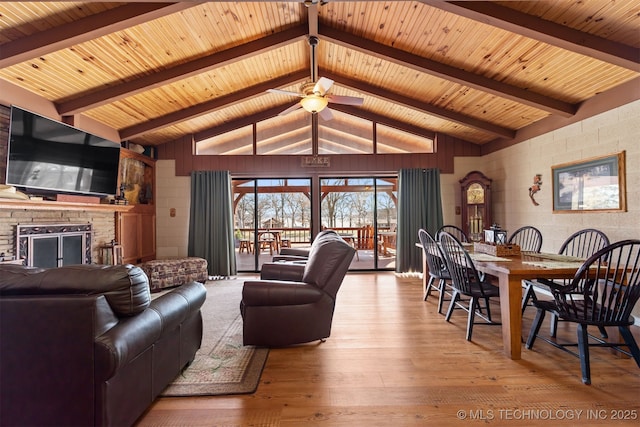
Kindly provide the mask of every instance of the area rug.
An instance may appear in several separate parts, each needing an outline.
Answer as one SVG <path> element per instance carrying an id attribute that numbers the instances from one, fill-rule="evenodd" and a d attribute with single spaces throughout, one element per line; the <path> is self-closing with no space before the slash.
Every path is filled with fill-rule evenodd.
<path id="1" fill-rule="evenodd" d="M 205 285 L 207 289 L 207 297 L 202 309 L 203 319 L 203 342 L 191 365 L 184 371 L 162 392 L 160 396 L 169 397 L 207 395 L 224 395 L 253 393 L 257 389 L 264 366 L 268 356 L 268 349 L 242 345 L 242 320 L 239 309 L 243 283 L 246 278 L 241 279 L 229 279 L 208 281 Z"/>

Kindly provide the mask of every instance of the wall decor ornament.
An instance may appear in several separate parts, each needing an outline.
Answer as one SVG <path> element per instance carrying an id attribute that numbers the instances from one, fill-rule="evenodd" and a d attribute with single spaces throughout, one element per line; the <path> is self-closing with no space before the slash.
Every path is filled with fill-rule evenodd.
<path id="1" fill-rule="evenodd" d="M 534 196 L 537 192 L 541 190 L 542 180 L 542 175 L 540 174 L 536 174 L 533 179 L 533 184 L 529 189 L 529 196 L 534 206 L 538 206 L 539 204 L 534 198 Z"/>

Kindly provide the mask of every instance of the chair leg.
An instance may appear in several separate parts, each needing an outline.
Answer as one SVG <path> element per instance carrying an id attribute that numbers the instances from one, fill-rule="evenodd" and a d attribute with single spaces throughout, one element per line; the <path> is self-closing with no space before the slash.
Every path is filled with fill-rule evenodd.
<path id="1" fill-rule="evenodd" d="M 531 328 L 529 335 L 527 339 L 526 346 L 527 349 L 532 349 L 533 346 L 545 316 L 545 310 L 542 309 L 538 309 Z"/>
<path id="2" fill-rule="evenodd" d="M 629 347 L 629 350 L 637 364 L 640 368 L 640 350 L 629 328 L 627 327 L 619 326 L 619 331 L 628 347 Z"/>
<path id="3" fill-rule="evenodd" d="M 452 296 L 450 303 L 445 319 L 448 323 L 449 322 L 457 301 L 460 297 L 459 291 L 455 290 Z"/>
<path id="4" fill-rule="evenodd" d="M 490 301 L 488 297 L 487 297 L 483 299 L 485 299 L 485 301 L 487 313 L 487 318 L 489 322 L 492 322 L 491 316 L 490 305 Z"/>
<path id="5" fill-rule="evenodd" d="M 587 326 L 583 324 L 577 324 L 577 330 L 578 344 L 580 360 L 582 375 L 582 382 L 587 385 L 591 384 L 590 373 L 589 347 L 588 339 Z"/>
<path id="6" fill-rule="evenodd" d="M 552 313 L 551 315 L 550 324 L 550 336 L 555 338 L 557 334 L 558 319 L 556 315 Z"/>
<path id="7" fill-rule="evenodd" d="M 475 297 L 471 297 L 468 309 L 469 309 L 468 316 L 467 325 L 466 340 L 471 342 L 472 333 L 475 317 L 475 313 L 478 306 L 478 299 Z"/>
<path id="8" fill-rule="evenodd" d="M 442 315 L 442 309 L 444 301 L 444 297 L 446 288 L 446 282 L 444 279 L 440 279 L 439 286 L 439 290 L 438 309 L 438 313 Z"/>
<path id="9" fill-rule="evenodd" d="M 605 338 L 604 339 L 608 338 L 608 334 L 605 328 L 606 327 L 600 326 L 598 327 L 601 335 L 601 338 Z"/>
<path id="10" fill-rule="evenodd" d="M 526 308 L 529 304 L 530 300 L 535 300 L 535 292 L 533 289 L 533 285 L 529 283 L 526 286 L 524 295 L 522 300 L 521 307 L 522 314 L 524 314 Z"/>
<path id="11" fill-rule="evenodd" d="M 424 298 L 423 300 L 426 301 L 431 294 L 431 291 L 435 277 L 431 275 L 429 277 L 428 283 L 427 281 L 426 288 Z"/>

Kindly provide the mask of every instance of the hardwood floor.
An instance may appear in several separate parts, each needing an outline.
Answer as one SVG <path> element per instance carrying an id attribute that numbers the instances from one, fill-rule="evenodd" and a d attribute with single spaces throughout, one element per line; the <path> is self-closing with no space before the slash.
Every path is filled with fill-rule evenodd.
<path id="1" fill-rule="evenodd" d="M 349 273 L 338 295 L 331 337 L 324 343 L 315 343 L 289 348 L 271 350 L 258 390 L 252 395 L 158 399 L 138 423 L 138 427 L 157 426 L 409 426 L 495 423 L 513 425 L 637 425 L 640 415 L 640 370 L 632 359 L 620 357 L 607 349 L 591 349 L 592 386 L 582 385 L 578 359 L 541 341 L 536 342 L 534 350 L 523 349 L 523 360 L 513 361 L 504 356 L 499 326 L 474 326 L 473 342 L 465 342 L 466 312 L 455 311 L 450 324 L 437 311 L 437 296 L 422 302 L 422 287 L 420 278 L 401 278 L 392 273 Z M 574 327 L 561 323 L 558 337 L 574 338 Z M 528 334 L 534 310 L 529 308 L 522 325 Z M 499 319 L 499 305 L 494 305 L 492 315 Z M 634 334 L 640 343 L 638 328 L 634 326 Z M 549 331 L 546 319 L 543 329 Z"/>

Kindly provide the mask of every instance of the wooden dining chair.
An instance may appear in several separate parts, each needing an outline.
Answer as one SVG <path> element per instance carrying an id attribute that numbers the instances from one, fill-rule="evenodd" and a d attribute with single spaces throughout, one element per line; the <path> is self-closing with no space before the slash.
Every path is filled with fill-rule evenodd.
<path id="1" fill-rule="evenodd" d="M 539 338 L 580 358 L 583 384 L 591 384 L 589 353 L 589 346 L 611 347 L 633 358 L 640 368 L 640 350 L 629 328 L 635 320 L 631 313 L 640 296 L 640 240 L 624 240 L 605 247 L 586 260 L 569 284 L 557 283 L 548 284 L 554 300 L 535 300 L 534 305 L 537 310 L 525 347 L 532 350 L 536 338 Z M 577 343 L 561 343 L 556 339 L 549 339 L 538 334 L 546 312 L 550 312 L 561 320 L 577 324 Z M 607 327 L 617 327 L 625 343 L 612 343 L 588 334 L 587 327 L 593 325 L 602 330 Z M 570 346 L 578 346 L 578 353 L 568 350 Z M 629 352 L 622 350 L 619 346 L 628 346 Z"/>
<path id="2" fill-rule="evenodd" d="M 588 228 L 576 232 L 564 241 L 559 251 L 559 254 L 581 258 L 585 259 L 592 255 L 609 244 L 609 240 L 605 233 L 599 230 Z M 549 286 L 552 284 L 566 284 L 569 280 L 559 280 L 553 281 L 548 279 L 524 280 L 524 295 L 522 301 L 522 313 L 524 314 L 526 307 L 537 300 L 536 290 L 549 295 Z M 552 315 L 551 324 L 551 336 L 555 336 L 557 327 L 557 317 Z M 602 335 L 606 337 L 606 332 L 601 328 Z"/>
<path id="3" fill-rule="evenodd" d="M 439 237 L 439 242 L 443 252 L 446 266 L 451 278 L 453 293 L 445 319 L 449 322 L 454 308 L 460 308 L 468 312 L 466 339 L 470 342 L 474 324 L 500 325 L 500 323 L 492 321 L 490 307 L 490 298 L 499 296 L 499 288 L 491 283 L 478 273 L 475 266 L 468 253 L 457 238 L 444 230 Z M 485 322 L 475 322 L 475 316 L 481 317 Z M 484 308 L 486 315 L 482 311 L 480 301 L 484 301 Z M 463 297 L 468 298 L 468 306 L 464 305 Z"/>
<path id="4" fill-rule="evenodd" d="M 541 251 L 543 241 L 542 234 L 536 227 L 530 226 L 523 226 L 511 234 L 507 242 L 509 244 L 517 244 L 522 252 L 535 252 L 537 253 Z"/>
<path id="5" fill-rule="evenodd" d="M 444 296 L 447 292 L 447 287 L 450 285 L 451 277 L 446 267 L 443 253 L 439 245 L 429 233 L 423 229 L 419 229 L 418 234 L 419 240 L 423 248 L 428 271 L 422 274 L 429 274 L 429 278 L 426 284 L 424 294 L 424 301 L 426 301 L 430 295 L 432 290 L 436 290 L 439 294 L 438 303 L 438 313 L 442 314 L 442 307 L 445 300 Z"/>
<path id="6" fill-rule="evenodd" d="M 469 239 L 465 232 L 460 228 L 454 225 L 444 225 L 437 230 L 435 237 L 436 240 L 439 240 L 439 237 L 442 232 L 447 232 L 454 236 L 458 241 L 464 243 L 468 243 Z"/>

